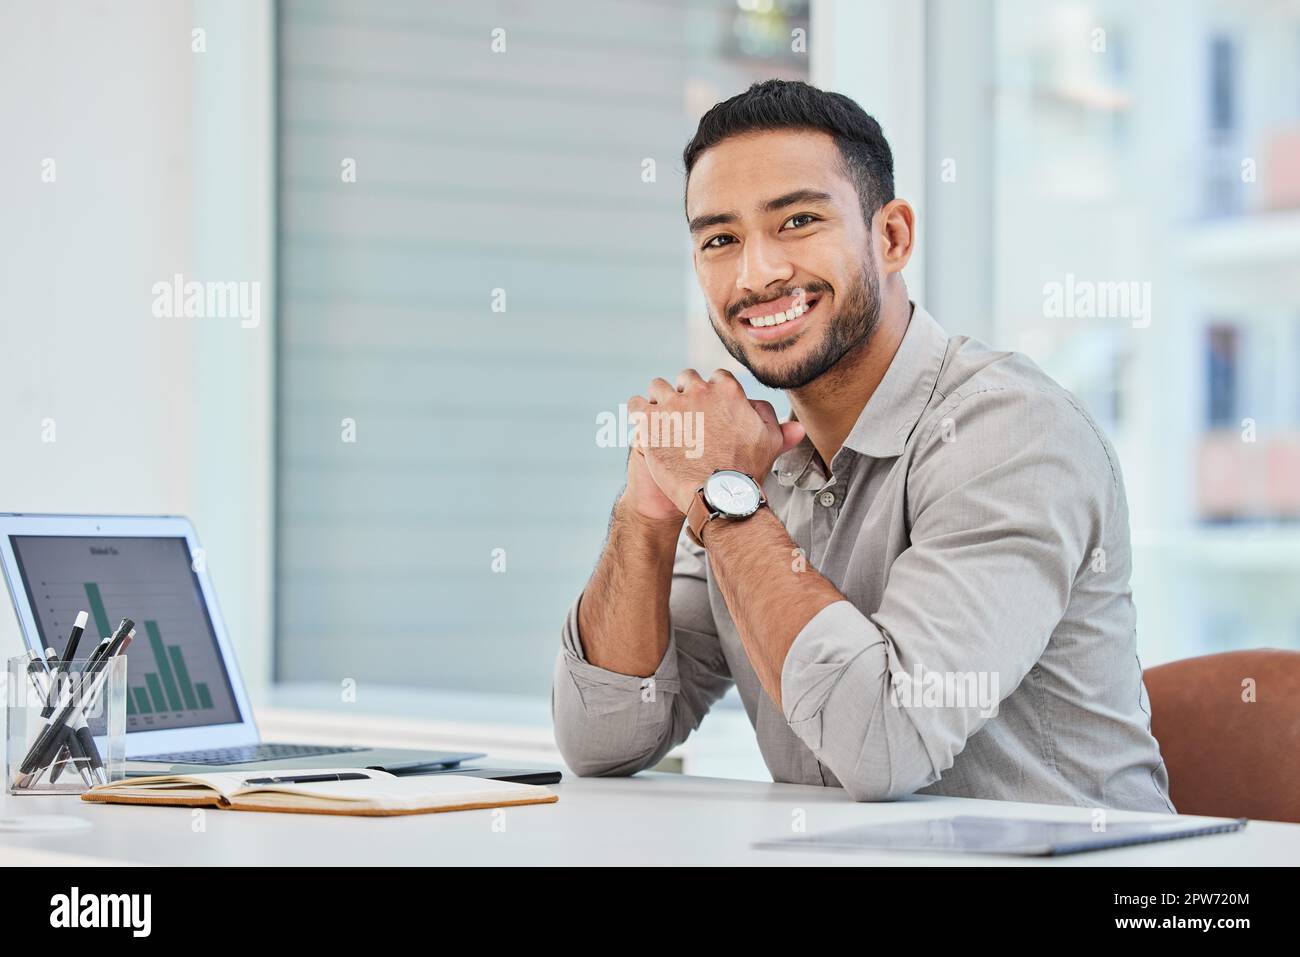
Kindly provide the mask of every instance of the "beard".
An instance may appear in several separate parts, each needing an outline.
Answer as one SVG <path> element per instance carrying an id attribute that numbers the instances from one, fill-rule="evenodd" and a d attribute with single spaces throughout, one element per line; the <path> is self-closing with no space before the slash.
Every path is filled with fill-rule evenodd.
<path id="1" fill-rule="evenodd" d="M 850 288 L 834 314 L 823 322 L 824 329 L 821 341 L 808 356 L 789 368 L 772 368 L 760 360 L 763 355 L 777 355 L 801 342 L 814 331 L 809 329 L 789 339 L 771 343 L 744 343 L 721 326 L 710 310 L 709 317 L 716 333 L 729 354 L 747 368 L 763 386 L 787 391 L 802 388 L 827 373 L 845 357 L 867 343 L 878 325 L 880 314 L 879 278 L 869 262 Z M 811 283 L 803 287 L 807 295 L 823 295 L 832 291 L 825 283 Z M 735 314 L 755 303 L 741 302 L 730 311 Z"/>

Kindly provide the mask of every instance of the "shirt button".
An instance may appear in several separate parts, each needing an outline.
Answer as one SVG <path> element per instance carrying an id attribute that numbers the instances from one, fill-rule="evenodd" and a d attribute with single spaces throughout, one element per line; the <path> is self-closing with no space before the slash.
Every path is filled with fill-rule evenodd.
<path id="1" fill-rule="evenodd" d="M 827 508 L 831 507 L 835 504 L 836 500 L 835 494 L 830 491 L 823 491 L 818 498 L 819 503 Z"/>

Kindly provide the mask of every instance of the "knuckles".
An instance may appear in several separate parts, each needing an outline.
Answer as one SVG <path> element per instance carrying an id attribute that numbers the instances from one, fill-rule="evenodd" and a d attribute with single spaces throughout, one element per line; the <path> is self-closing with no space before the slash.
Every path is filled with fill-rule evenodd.
<path id="1" fill-rule="evenodd" d="M 636 395 L 628 399 L 626 405 L 630 412 L 650 411 L 655 408 L 698 407 L 700 403 L 721 408 L 743 403 L 748 410 L 748 401 L 742 385 L 732 373 L 724 369 L 716 369 L 706 381 L 695 369 L 683 369 L 677 377 L 676 384 L 670 384 L 665 378 L 654 378 L 649 384 L 647 390 L 648 396 Z"/>
<path id="2" fill-rule="evenodd" d="M 743 387 L 730 371 L 723 369 L 716 369 L 706 381 L 695 369 L 689 368 L 684 370 L 677 376 L 676 385 L 670 385 L 664 378 L 655 378 L 650 384 L 650 391 L 661 391 L 666 387 L 679 394 L 687 394 L 695 392 L 708 392 L 717 391 L 743 394 Z"/>

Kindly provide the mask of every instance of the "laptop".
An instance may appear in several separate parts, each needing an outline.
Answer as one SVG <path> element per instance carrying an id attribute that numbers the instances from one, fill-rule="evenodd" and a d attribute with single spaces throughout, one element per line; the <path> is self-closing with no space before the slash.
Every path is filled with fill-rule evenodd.
<path id="1" fill-rule="evenodd" d="M 136 622 L 136 637 L 128 654 L 126 749 L 128 775 L 235 770 L 371 767 L 399 774 L 451 769 L 481 753 L 262 742 L 193 526 L 185 517 L 34 515 L 0 513 L 0 560 L 27 648 L 42 653 L 51 646 L 61 655 L 78 612 L 86 610 L 90 617 L 77 654 L 88 653 L 126 617 Z"/>

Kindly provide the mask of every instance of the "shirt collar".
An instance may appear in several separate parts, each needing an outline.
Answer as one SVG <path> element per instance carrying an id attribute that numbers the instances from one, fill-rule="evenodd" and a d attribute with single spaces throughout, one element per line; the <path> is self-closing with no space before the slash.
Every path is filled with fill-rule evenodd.
<path id="1" fill-rule="evenodd" d="M 863 455 L 876 458 L 888 458 L 900 455 L 908 438 L 932 397 L 947 349 L 948 339 L 944 330 L 926 310 L 913 303 L 911 316 L 903 338 L 884 376 L 867 403 L 843 445 Z M 806 436 L 797 446 L 777 458 L 772 470 L 782 485 L 792 485 L 797 483 L 812 461 L 815 451 L 810 440 Z"/>

